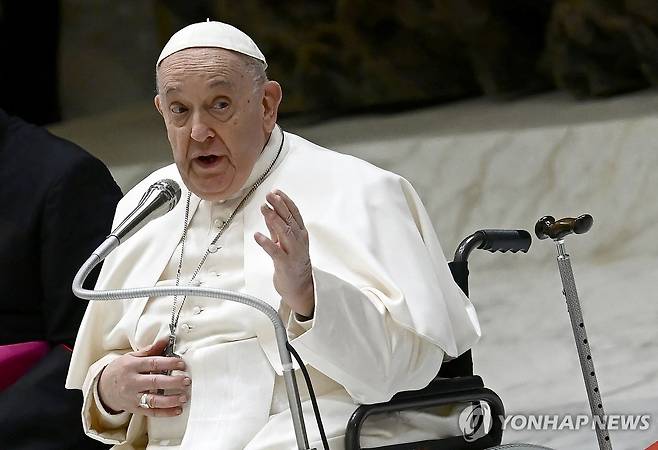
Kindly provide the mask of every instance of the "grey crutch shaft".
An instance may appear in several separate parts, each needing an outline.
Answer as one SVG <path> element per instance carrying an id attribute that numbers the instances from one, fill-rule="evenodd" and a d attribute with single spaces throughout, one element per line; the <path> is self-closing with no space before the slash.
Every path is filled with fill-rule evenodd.
<path id="1" fill-rule="evenodd" d="M 593 420 L 595 420 L 595 426 L 598 443 L 601 450 L 613 450 L 607 428 L 607 424 L 599 388 L 596 376 L 589 343 L 587 336 L 569 255 L 567 254 L 563 240 L 556 240 L 557 254 L 557 262 L 563 286 L 563 293 L 565 297 L 573 331 L 580 362 Z"/>

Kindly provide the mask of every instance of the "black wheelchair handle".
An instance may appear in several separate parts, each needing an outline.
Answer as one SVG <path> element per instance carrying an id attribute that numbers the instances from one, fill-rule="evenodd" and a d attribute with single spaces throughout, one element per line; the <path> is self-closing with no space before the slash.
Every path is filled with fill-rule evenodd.
<path id="1" fill-rule="evenodd" d="M 486 250 L 492 252 L 505 252 L 510 251 L 514 253 L 521 251 L 525 253 L 528 251 L 531 245 L 531 236 L 529 232 L 525 230 L 491 229 L 487 229 L 477 231 L 463 240 L 459 245 L 455 253 L 453 261 L 460 262 L 466 262 L 472 250 L 476 248 Z"/>
<path id="2" fill-rule="evenodd" d="M 569 217 L 557 220 L 550 216 L 544 216 L 538 220 L 535 226 L 535 234 L 541 240 L 549 238 L 556 240 L 560 240 L 572 233 L 579 234 L 583 234 L 587 232 L 591 229 L 593 222 L 592 216 L 588 214 L 584 214 L 574 219 Z"/>

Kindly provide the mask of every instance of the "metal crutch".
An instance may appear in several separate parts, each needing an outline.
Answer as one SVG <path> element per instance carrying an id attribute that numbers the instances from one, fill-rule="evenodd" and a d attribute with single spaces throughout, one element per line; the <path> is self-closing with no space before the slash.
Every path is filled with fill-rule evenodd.
<path id="1" fill-rule="evenodd" d="M 555 243 L 557 250 L 557 263 L 563 286 L 563 293 L 565 297 L 573 331 L 591 411 L 595 426 L 599 448 L 603 450 L 612 450 L 607 424 L 587 336 L 569 255 L 566 250 L 564 239 L 569 234 L 583 234 L 590 230 L 593 223 L 592 215 L 586 214 L 575 218 L 564 218 L 556 221 L 552 216 L 545 216 L 539 219 L 535 226 L 535 234 L 540 239 L 552 238 Z"/>

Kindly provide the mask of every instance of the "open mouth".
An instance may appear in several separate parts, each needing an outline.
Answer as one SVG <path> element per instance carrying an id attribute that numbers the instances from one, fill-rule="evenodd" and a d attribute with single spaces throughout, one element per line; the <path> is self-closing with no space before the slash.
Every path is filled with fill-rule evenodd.
<path id="1" fill-rule="evenodd" d="M 211 163 L 215 162 L 218 158 L 218 156 L 214 155 L 205 155 L 207 156 L 202 156 L 198 157 L 199 160 L 204 163 Z"/>
<path id="2" fill-rule="evenodd" d="M 200 156 L 195 159 L 203 166 L 208 167 L 215 165 L 218 161 L 219 161 L 220 157 L 216 155 L 206 155 L 204 156 Z"/>

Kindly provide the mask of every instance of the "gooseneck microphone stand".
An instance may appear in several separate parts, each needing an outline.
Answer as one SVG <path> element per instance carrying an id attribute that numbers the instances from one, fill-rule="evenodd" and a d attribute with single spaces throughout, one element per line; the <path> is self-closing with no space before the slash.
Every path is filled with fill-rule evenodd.
<path id="1" fill-rule="evenodd" d="M 76 275 L 73 282 L 73 291 L 75 295 L 83 299 L 97 301 L 106 301 L 160 296 L 187 295 L 193 295 L 230 301 L 240 303 L 259 310 L 268 317 L 274 326 L 276 339 L 283 370 L 283 375 L 296 438 L 298 450 L 310 450 L 307 437 L 298 388 L 293 372 L 293 366 L 291 356 L 286 344 L 288 343 L 286 328 L 276 310 L 266 303 L 254 297 L 248 295 L 225 290 L 188 286 L 168 286 L 144 288 L 136 288 L 96 291 L 84 289 L 83 284 L 89 274 L 120 242 L 111 235 L 89 259 L 85 262 Z"/>
<path id="2" fill-rule="evenodd" d="M 545 216 L 539 219 L 535 227 L 535 233 L 539 239 L 551 238 L 556 245 L 557 253 L 557 263 L 563 286 L 563 293 L 565 297 L 573 331 L 591 411 L 595 427 L 599 448 L 603 450 L 613 450 L 607 428 L 607 423 L 593 363 L 590 346 L 587 336 L 569 255 L 566 250 L 564 239 L 569 234 L 583 234 L 590 230 L 593 223 L 592 215 L 586 214 L 575 219 L 571 218 L 566 218 L 556 221 L 552 216 Z"/>
<path id="3" fill-rule="evenodd" d="M 96 301 L 107 301 L 160 296 L 191 295 L 218 299 L 240 303 L 259 310 L 268 317 L 274 326 L 276 339 L 283 370 L 283 375 L 297 443 L 298 450 L 310 450 L 306 431 L 296 379 L 294 374 L 291 356 L 287 346 L 288 342 L 286 328 L 276 310 L 263 301 L 255 297 L 235 292 L 217 289 L 192 286 L 171 286 L 119 289 L 99 291 L 84 289 L 83 285 L 90 272 L 116 248 L 120 245 L 121 241 L 143 226 L 145 221 L 159 216 L 172 209 L 180 197 L 180 188 L 173 180 L 162 180 L 152 185 L 144 196 L 137 207 L 92 254 L 81 267 L 75 276 L 72 287 L 73 293 L 81 299 Z M 132 221 L 130 225 L 125 224 Z"/>

